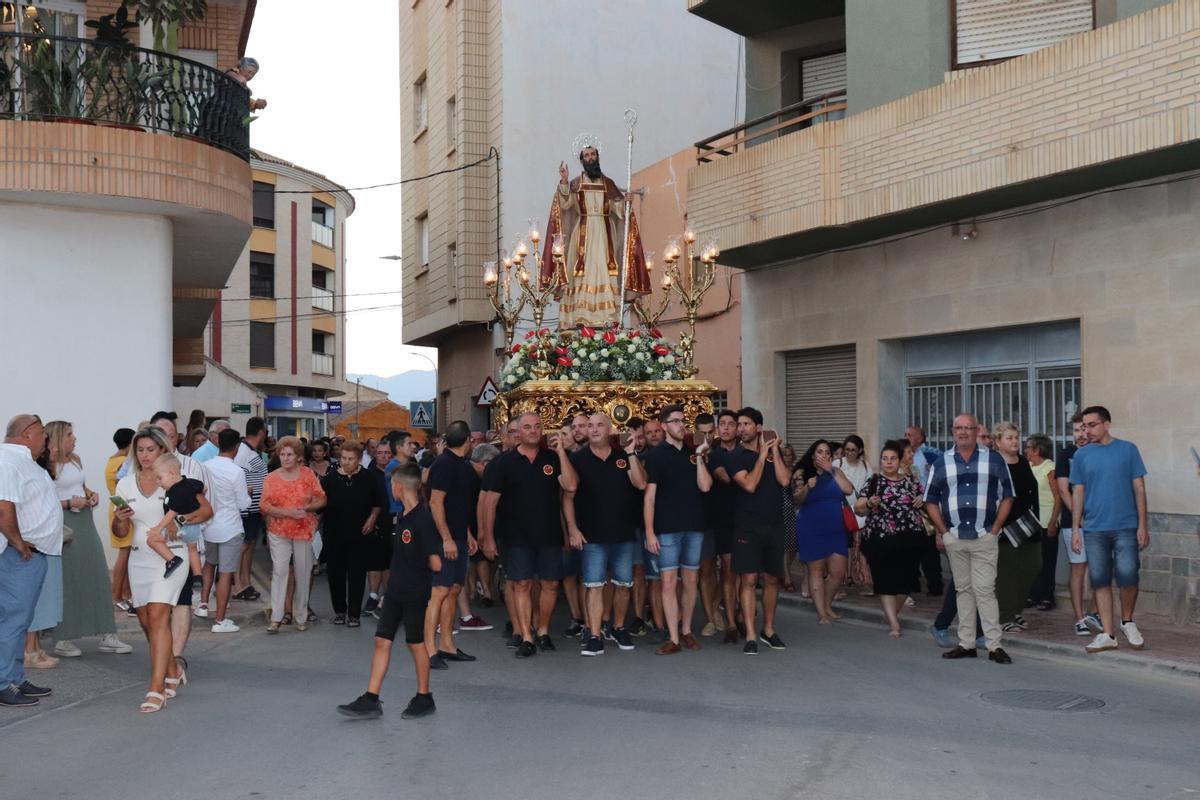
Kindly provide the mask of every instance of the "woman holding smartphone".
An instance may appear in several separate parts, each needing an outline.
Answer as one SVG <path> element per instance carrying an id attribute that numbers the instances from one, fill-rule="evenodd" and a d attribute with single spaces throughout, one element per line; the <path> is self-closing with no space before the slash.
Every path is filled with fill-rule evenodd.
<path id="1" fill-rule="evenodd" d="M 828 440 L 819 439 L 810 446 L 799 462 L 792 481 L 793 497 L 798 509 L 796 526 L 800 560 L 808 564 L 809 588 L 821 624 L 829 624 L 840 616 L 832 610 L 832 600 L 846 573 L 848 549 L 842 510 L 846 495 L 853 494 L 854 487 L 832 460 L 832 448 Z"/>

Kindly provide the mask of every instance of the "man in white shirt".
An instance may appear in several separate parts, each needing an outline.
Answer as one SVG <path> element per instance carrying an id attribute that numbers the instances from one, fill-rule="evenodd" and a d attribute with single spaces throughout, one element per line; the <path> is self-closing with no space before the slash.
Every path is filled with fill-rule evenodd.
<path id="1" fill-rule="evenodd" d="M 266 462 L 260 453 L 267 436 L 265 421 L 260 417 L 251 417 L 247 422 L 244 436 L 234 459 L 235 463 L 245 471 L 251 500 L 250 506 L 242 515 L 244 538 L 233 598 L 250 602 L 259 599 L 260 593 L 251 586 L 251 568 L 254 546 L 263 536 L 263 522 L 259 507 L 259 501 L 264 481 L 268 470 Z"/>
<path id="2" fill-rule="evenodd" d="M 45 427 L 36 415 L 22 414 L 11 419 L 6 428 L 4 444 L 0 444 L 0 552 L 0 705 L 16 707 L 36 705 L 39 697 L 50 695 L 52 690 L 34 685 L 25 679 L 23 651 L 26 635 L 47 570 L 47 555 L 61 555 L 63 540 L 63 513 L 50 475 L 35 462 L 46 447 Z"/>
<path id="3" fill-rule="evenodd" d="M 215 633 L 229 633 L 238 631 L 239 627 L 226 617 L 233 578 L 239 567 L 243 540 L 243 526 L 241 513 L 249 509 L 251 500 L 247 485 L 246 472 L 233 461 L 241 442 L 240 433 L 228 428 L 219 433 L 217 448 L 220 454 L 206 463 L 205 467 L 210 481 L 207 494 L 216 509 L 212 519 L 203 531 L 206 561 L 203 572 L 201 601 L 192 612 L 198 617 L 208 617 L 207 601 L 216 575 L 216 615 L 211 630 Z"/>

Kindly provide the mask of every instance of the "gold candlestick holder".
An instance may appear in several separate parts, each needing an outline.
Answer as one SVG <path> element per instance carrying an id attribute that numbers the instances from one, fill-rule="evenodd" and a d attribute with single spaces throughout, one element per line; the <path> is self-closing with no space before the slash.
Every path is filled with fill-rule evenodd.
<path id="1" fill-rule="evenodd" d="M 512 289 L 513 275 L 513 259 L 505 253 L 502 264 L 503 276 L 496 270 L 496 261 L 484 262 L 484 283 L 488 298 L 496 312 L 504 328 L 506 341 L 506 352 L 511 354 L 517 321 L 527 301 L 523 293 L 518 292 L 516 298 Z"/>
<path id="2" fill-rule="evenodd" d="M 532 224 L 528 234 L 532 249 L 522 240 L 517 243 L 513 256 L 518 285 L 523 296 L 531 304 L 535 330 L 541 329 L 546 307 L 562 288 L 561 276 L 565 273 L 565 243 L 562 234 L 556 234 L 551 243 L 542 242 L 541 232 Z M 550 247 L 550 253 L 554 266 L 551 279 L 543 281 L 540 275 L 542 261 L 546 247 Z M 524 262 L 532 255 L 533 268 L 538 271 L 537 279 L 532 279 Z M 539 252 L 539 242 L 542 248 Z"/>
<path id="3" fill-rule="evenodd" d="M 661 300 L 656 309 L 652 309 L 642 304 L 641 298 L 632 299 L 631 304 L 642 328 L 655 328 L 658 322 L 668 308 L 671 298 L 671 286 L 674 280 L 669 270 L 664 272 L 662 283 L 663 294 Z M 654 263 L 653 259 L 654 255 L 653 251 L 648 251 L 645 255 L 645 261 L 648 275 L 652 270 Z"/>
<path id="4" fill-rule="evenodd" d="M 685 352 L 686 374 L 681 370 L 685 378 L 694 376 L 698 371 L 694 363 L 694 350 L 696 339 L 696 324 L 699 310 L 705 294 L 713 285 L 716 275 L 716 260 L 720 252 L 715 238 L 706 242 L 696 251 L 696 234 L 690 227 L 683 235 L 682 250 L 679 237 L 672 237 L 667 243 L 663 258 L 667 265 L 667 276 L 670 280 L 668 295 L 672 290 L 677 294 L 685 309 L 689 330 L 686 341 Z M 685 343 L 681 336 L 681 344 Z"/>

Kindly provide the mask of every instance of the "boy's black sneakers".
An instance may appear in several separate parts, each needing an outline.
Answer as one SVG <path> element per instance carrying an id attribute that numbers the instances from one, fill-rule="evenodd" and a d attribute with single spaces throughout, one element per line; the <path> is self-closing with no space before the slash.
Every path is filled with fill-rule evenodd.
<path id="1" fill-rule="evenodd" d="M 410 701 L 408 705 L 401 715 L 401 719 L 410 719 L 417 718 L 429 715 L 435 712 L 436 707 L 431 693 L 422 694 L 418 693 Z"/>
<path id="2" fill-rule="evenodd" d="M 360 719 L 374 719 L 382 716 L 382 704 L 380 700 L 369 693 L 364 693 L 351 703 L 337 706 L 337 710 L 341 714 L 348 717 Z"/>

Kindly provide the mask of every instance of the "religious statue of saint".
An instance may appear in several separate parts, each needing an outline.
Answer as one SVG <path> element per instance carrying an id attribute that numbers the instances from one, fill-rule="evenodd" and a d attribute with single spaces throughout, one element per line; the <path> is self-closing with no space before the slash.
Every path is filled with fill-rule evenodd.
<path id="1" fill-rule="evenodd" d="M 561 232 L 565 245 L 563 264 L 556 263 L 548 246 L 545 251 L 539 273 L 542 286 L 553 282 L 557 270 L 559 281 L 559 329 L 572 329 L 579 325 L 606 326 L 621 319 L 622 301 L 651 291 L 639 229 L 632 208 L 632 196 L 620 191 L 613 180 L 604 175 L 599 164 L 600 143 L 594 136 L 584 135 L 576 138 L 574 147 L 583 169 L 583 173 L 570 180 L 565 161 L 559 168 L 560 181 L 553 199 L 546 234 L 549 242 Z M 623 298 L 618 288 L 623 262 L 626 266 Z M 627 214 L 628 218 L 628 241 L 624 240 Z"/>

